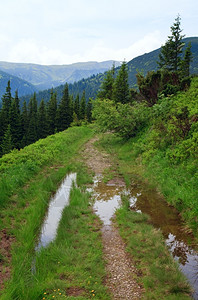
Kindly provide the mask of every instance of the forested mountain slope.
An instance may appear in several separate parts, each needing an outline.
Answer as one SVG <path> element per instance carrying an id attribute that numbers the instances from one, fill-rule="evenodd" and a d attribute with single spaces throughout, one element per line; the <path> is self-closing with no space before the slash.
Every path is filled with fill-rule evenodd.
<path id="1" fill-rule="evenodd" d="M 92 61 L 88 62 L 77 63 L 66 65 L 45 65 L 22 63 L 18 63 L 0 62 L 0 70 L 7 72 L 22 79 L 26 80 L 37 87 L 38 90 L 42 90 L 58 86 L 65 83 L 72 83 L 81 79 L 86 78 L 94 74 L 102 73 L 106 71 L 112 67 L 114 61 L 110 60 L 109 61 L 99 62 Z M 115 66 L 119 66 L 121 62 L 115 62 Z"/>
<path id="2" fill-rule="evenodd" d="M 137 57 L 133 59 L 127 63 L 128 68 L 129 86 L 132 88 L 136 87 L 136 75 L 138 71 L 145 74 L 149 71 L 153 70 L 157 70 L 158 66 L 157 63 L 159 54 L 161 48 L 160 48 L 153 51 Z M 84 90 L 85 92 L 87 101 L 91 97 L 95 97 L 98 91 L 106 73 L 94 75 L 86 79 L 83 79 L 79 81 L 69 85 L 69 91 L 75 98 L 78 93 L 81 97 Z M 193 56 L 193 60 L 191 64 L 190 69 L 191 74 L 198 74 L 198 37 L 191 37 L 184 39 L 186 46 L 190 41 L 192 46 L 191 50 Z M 39 92 L 36 96 L 39 102 L 40 102 L 42 98 L 47 102 L 50 98 L 50 89 Z M 62 93 L 65 85 L 60 85 L 53 90 L 57 92 L 57 97 L 59 100 Z M 115 72 L 117 73 L 120 67 L 116 67 Z M 29 96 L 25 98 L 27 101 L 31 98 Z"/>
<path id="3" fill-rule="evenodd" d="M 5 92 L 8 81 L 10 80 L 11 86 L 11 88 L 13 92 L 17 90 L 18 90 L 18 93 L 19 97 L 20 97 L 24 95 L 31 94 L 37 91 L 36 87 L 34 86 L 30 83 L 15 76 L 14 76 L 2 71 L 0 71 L 0 106 L 1 104 L 1 98 L 2 96 Z"/>

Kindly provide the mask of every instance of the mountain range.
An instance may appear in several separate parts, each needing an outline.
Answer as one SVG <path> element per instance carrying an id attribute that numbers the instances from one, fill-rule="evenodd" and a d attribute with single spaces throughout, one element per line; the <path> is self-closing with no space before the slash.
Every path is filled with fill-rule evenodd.
<path id="1" fill-rule="evenodd" d="M 25 63 L 16 63 L 6 62 L 0 61 L 0 70 L 5 72 L 13 76 L 16 76 L 21 79 L 27 81 L 34 86 L 36 91 L 47 89 L 58 86 L 67 82 L 72 83 L 81 79 L 89 77 L 94 74 L 102 73 L 106 71 L 111 68 L 114 62 L 116 67 L 120 66 L 120 62 L 116 61 L 108 60 L 110 61 L 98 62 L 93 62 L 95 61 L 76 63 L 68 65 L 44 65 Z"/>
<path id="2" fill-rule="evenodd" d="M 54 89 L 57 93 L 58 101 L 61 97 L 65 82 L 69 83 L 69 92 L 75 97 L 78 93 L 80 97 L 85 89 L 86 98 L 95 97 L 98 91 L 106 73 L 105 72 L 111 68 L 114 62 L 116 67 L 115 71 L 118 72 L 120 67 L 120 62 L 115 62 L 111 60 L 110 61 L 100 62 L 77 63 L 69 65 L 57 65 L 46 66 L 34 64 L 16 63 L 0 62 L 0 69 L 5 72 L 0 71 L 0 98 L 5 92 L 7 82 L 10 78 L 11 84 L 12 92 L 18 89 L 19 95 L 20 97 L 28 94 L 30 95 L 21 98 L 28 100 L 33 92 L 37 92 L 37 97 L 38 103 L 43 97 L 46 102 L 50 97 L 50 91 L 52 87 L 56 87 Z M 155 50 L 136 57 L 127 63 L 129 79 L 129 86 L 132 88 L 136 87 L 136 75 L 138 71 L 144 74 L 152 70 L 157 70 L 158 66 L 157 62 L 160 51 L 161 48 Z M 192 46 L 191 49 L 193 56 L 193 60 L 190 69 L 191 74 L 198 74 L 198 37 L 190 37 L 184 39 L 185 47 L 190 41 Z M 41 89 L 45 89 L 42 92 Z"/>
<path id="3" fill-rule="evenodd" d="M 129 84 L 130 88 L 136 88 L 136 76 L 137 72 L 141 72 L 145 75 L 150 71 L 159 69 L 157 63 L 159 55 L 161 48 L 155 50 L 137 57 L 133 59 L 127 63 L 128 68 L 128 72 Z M 88 78 L 84 79 L 84 78 L 79 81 L 69 85 L 69 91 L 75 98 L 78 93 L 81 97 L 84 90 L 85 92 L 87 101 L 90 98 L 95 98 L 98 91 L 106 73 L 99 73 L 101 74 L 93 75 Z M 198 74 L 198 37 L 190 37 L 183 40 L 185 44 L 184 49 L 191 41 L 191 49 L 193 57 L 193 61 L 191 63 L 190 70 L 191 74 Z M 50 97 L 50 90 L 45 90 L 37 93 L 37 98 L 39 103 L 42 98 L 46 101 L 48 101 Z M 64 88 L 64 84 L 55 88 L 54 91 L 56 91 L 58 100 L 60 100 Z M 118 72 L 120 67 L 117 67 L 115 70 L 116 74 Z M 30 96 L 23 98 L 29 101 Z"/>

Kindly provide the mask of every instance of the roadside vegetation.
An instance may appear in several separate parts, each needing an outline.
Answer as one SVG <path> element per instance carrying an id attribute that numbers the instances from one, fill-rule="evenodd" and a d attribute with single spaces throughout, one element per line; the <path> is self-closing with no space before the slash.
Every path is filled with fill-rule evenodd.
<path id="1" fill-rule="evenodd" d="M 83 185 L 92 181 L 90 176 L 80 162 L 79 151 L 84 143 L 93 136 L 93 129 L 86 127 L 73 127 L 64 132 L 56 134 L 29 146 L 19 151 L 13 151 L 0 159 L 1 165 L 0 175 L 1 179 L 1 215 L 0 232 L 5 234 L 5 239 L 10 241 L 5 248 L 1 247 L 1 259 L 0 264 L 2 277 L 5 277 L 4 288 L 1 292 L 1 299 L 45 299 L 64 298 L 67 294 L 67 299 L 75 297 L 86 299 L 96 296 L 100 299 L 108 299 L 103 282 L 105 276 L 100 233 L 100 223 L 89 206 L 89 194 L 83 192 Z M 65 209 L 56 240 L 46 248 L 42 250 L 35 256 L 35 248 L 39 232 L 51 195 L 56 191 L 59 184 L 68 172 L 78 172 L 77 181 L 79 188 L 74 187 L 71 193 L 71 199 L 70 206 Z M 33 272 L 33 266 L 36 258 L 36 273 Z M 10 281 L 6 276 L 9 269 Z"/>

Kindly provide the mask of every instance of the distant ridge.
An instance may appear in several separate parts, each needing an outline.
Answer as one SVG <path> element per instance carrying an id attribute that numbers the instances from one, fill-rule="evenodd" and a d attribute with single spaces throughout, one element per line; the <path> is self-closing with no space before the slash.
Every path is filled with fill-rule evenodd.
<path id="1" fill-rule="evenodd" d="M 113 63 L 115 63 L 115 67 L 120 66 L 120 62 L 111 60 L 107 60 L 109 61 L 99 62 L 92 61 L 88 62 L 83 62 L 75 63 L 67 65 L 43 65 L 26 63 L 22 63 L 0 62 L 0 70 L 1 70 L 19 78 L 27 81 L 33 85 L 38 89 L 36 90 L 42 90 L 58 86 L 67 82 L 69 83 L 73 83 L 82 79 L 89 77 L 94 74 L 102 73 L 106 71 L 112 67 Z"/>
<path id="2" fill-rule="evenodd" d="M 15 91 L 18 90 L 18 93 L 19 97 L 29 94 L 31 94 L 38 91 L 35 86 L 34 86 L 30 83 L 17 77 L 7 73 L 0 70 L 0 104 L 1 102 L 1 98 L 3 94 L 5 94 L 8 81 L 9 81 L 10 79 L 12 96 L 14 96 Z"/>
<path id="3" fill-rule="evenodd" d="M 138 71 L 139 71 L 145 74 L 149 71 L 158 69 L 157 61 L 160 52 L 160 48 L 153 51 L 139 56 L 133 59 L 127 63 L 128 67 L 129 80 L 129 84 L 131 88 L 136 88 L 136 75 Z M 75 98 L 78 93 L 81 96 L 84 90 L 85 90 L 87 100 L 90 97 L 94 98 L 96 95 L 104 78 L 105 73 L 102 74 L 94 75 L 86 79 L 83 79 L 79 81 L 69 85 L 69 91 Z M 187 46 L 190 41 L 192 46 L 191 50 L 193 55 L 193 61 L 191 64 L 190 70 L 191 74 L 198 74 L 198 37 L 190 37 L 183 40 Z M 50 90 L 46 90 L 38 93 L 37 96 L 39 102 L 42 98 L 48 101 L 50 97 Z M 62 94 L 64 86 L 62 85 L 54 89 L 57 93 L 59 101 Z M 118 72 L 119 68 L 118 66 L 114 71 Z M 28 99 L 26 96 L 27 102 L 30 97 Z"/>

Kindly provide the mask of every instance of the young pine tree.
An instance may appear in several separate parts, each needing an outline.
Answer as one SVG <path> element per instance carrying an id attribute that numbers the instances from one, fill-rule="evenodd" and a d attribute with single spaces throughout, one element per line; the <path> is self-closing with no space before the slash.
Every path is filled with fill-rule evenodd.
<path id="1" fill-rule="evenodd" d="M 46 112 L 45 104 L 43 99 L 42 99 L 39 106 L 38 111 L 38 133 L 37 135 L 38 139 L 44 138 L 47 137 L 48 133 L 48 128 Z"/>
<path id="2" fill-rule="evenodd" d="M 98 98 L 104 99 L 108 99 L 112 100 L 113 96 L 113 90 L 114 80 L 115 70 L 115 66 L 113 65 L 112 69 L 106 72 L 106 74 L 102 83 L 99 91 L 97 95 Z"/>
<path id="3" fill-rule="evenodd" d="M 128 74 L 127 65 L 125 61 L 124 61 L 121 66 L 119 70 L 118 74 L 115 80 L 113 88 L 113 100 L 117 103 L 127 104 L 130 100 L 129 95 L 129 93 Z"/>
<path id="4" fill-rule="evenodd" d="M 68 128 L 70 125 L 72 121 L 73 117 L 72 106 L 70 96 L 69 98 L 68 84 L 66 83 L 60 103 L 57 110 L 56 120 L 57 128 L 58 131 L 62 131 Z"/>
<path id="5" fill-rule="evenodd" d="M 178 71 L 181 63 L 181 56 L 184 44 L 181 40 L 186 36 L 181 34 L 182 30 L 180 27 L 180 23 L 181 19 L 179 15 L 178 16 L 175 20 L 175 21 L 171 27 L 171 33 L 173 33 L 169 36 L 167 41 L 164 46 L 161 47 L 161 51 L 159 55 L 159 60 L 158 64 L 161 69 L 166 69 L 170 71 Z"/>
<path id="6" fill-rule="evenodd" d="M 80 120 L 85 120 L 86 116 L 86 102 L 85 91 L 83 91 L 83 93 L 82 97 L 80 101 Z"/>
<path id="7" fill-rule="evenodd" d="M 51 96 L 49 101 L 47 105 L 47 114 L 48 130 L 48 135 L 54 134 L 56 129 L 56 121 L 57 105 L 57 94 L 52 91 L 54 90 L 51 90 Z"/>
<path id="8" fill-rule="evenodd" d="M 12 100 L 10 108 L 10 127 L 12 138 L 12 144 L 14 148 L 20 149 L 22 137 L 22 131 L 21 116 L 19 103 L 18 92 L 17 90 L 15 93 L 15 98 Z"/>
<path id="9" fill-rule="evenodd" d="M 5 132 L 2 143 L 1 147 L 1 151 L 2 155 L 9 153 L 12 149 L 13 147 L 12 143 L 12 139 L 10 125 L 9 123 L 7 130 Z"/>

